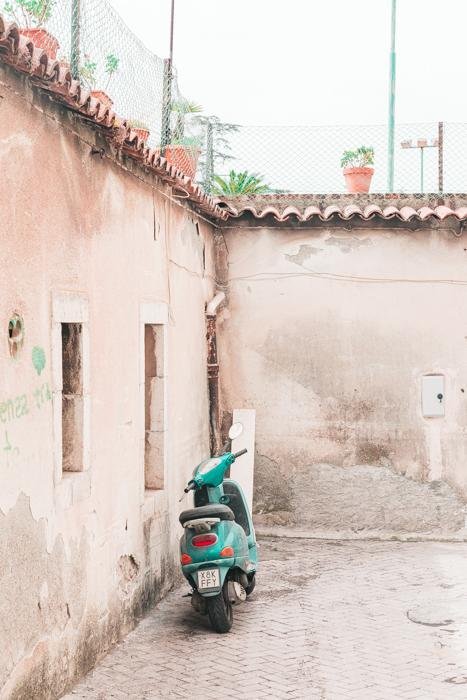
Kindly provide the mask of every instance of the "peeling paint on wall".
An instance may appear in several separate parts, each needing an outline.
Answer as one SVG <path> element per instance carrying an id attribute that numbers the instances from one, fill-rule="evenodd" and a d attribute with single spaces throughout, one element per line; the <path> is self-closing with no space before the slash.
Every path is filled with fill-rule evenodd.
<path id="1" fill-rule="evenodd" d="M 294 230 L 273 227 L 227 229 L 225 245 L 235 265 L 228 266 L 220 255 L 218 276 L 231 275 L 228 292 L 231 315 L 218 327 L 223 411 L 236 406 L 256 408 L 258 457 L 255 466 L 255 507 L 260 517 L 285 522 L 335 529 L 343 526 L 342 509 L 352 528 L 411 529 L 453 532 L 463 528 L 467 485 L 467 473 L 463 466 L 467 457 L 465 382 L 467 377 L 465 286 L 426 284 L 426 279 L 464 279 L 463 243 L 440 225 L 427 231 L 359 228 L 350 222 L 348 231 L 329 223 L 321 228 Z M 445 416 L 431 421 L 421 416 L 421 375 L 435 371 L 447 377 Z M 385 517 L 370 515 L 372 497 Z M 429 483 L 442 484 L 433 492 Z"/>

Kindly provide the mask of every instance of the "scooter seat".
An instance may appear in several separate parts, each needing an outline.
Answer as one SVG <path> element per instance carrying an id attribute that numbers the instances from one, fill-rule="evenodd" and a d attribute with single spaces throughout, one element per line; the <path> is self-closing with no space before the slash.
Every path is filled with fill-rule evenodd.
<path id="1" fill-rule="evenodd" d="M 227 505 L 221 504 L 214 504 L 214 503 L 186 510 L 181 513 L 179 517 L 180 524 L 184 525 L 185 522 L 202 518 L 209 518 L 209 517 L 232 521 L 235 519 L 233 511 Z"/>

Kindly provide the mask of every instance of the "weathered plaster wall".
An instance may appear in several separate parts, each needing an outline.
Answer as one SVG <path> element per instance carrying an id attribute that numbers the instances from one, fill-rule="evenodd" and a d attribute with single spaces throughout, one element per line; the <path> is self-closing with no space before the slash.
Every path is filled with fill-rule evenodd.
<path id="1" fill-rule="evenodd" d="M 1 224 L 0 361 L 0 698 L 56 698 L 132 626 L 143 610 L 168 591 L 178 570 L 178 498 L 194 464 L 207 454 L 209 447 L 204 307 L 214 292 L 212 284 L 213 263 L 211 226 L 167 196 L 171 194 L 130 163 L 116 164 L 98 135 L 0 66 L 0 220 Z M 59 295 L 76 295 L 87 302 L 89 347 L 88 370 L 90 411 L 89 468 L 87 472 L 54 476 L 57 439 L 54 429 L 53 300 Z M 144 420 L 141 315 L 143 305 L 167 310 L 167 338 L 166 465 L 164 490 L 150 494 L 144 490 Z M 8 322 L 15 311 L 24 319 L 24 342 L 15 360 L 9 355 Z M 96 142 L 109 157 L 92 156 L 90 145 Z M 36 352 L 35 365 L 31 355 L 35 346 L 44 349 L 45 368 Z M 119 166 L 135 169 L 136 177 Z"/>
<path id="2" fill-rule="evenodd" d="M 223 408 L 255 408 L 257 412 L 255 506 L 258 522 L 293 524 L 304 529 L 377 530 L 404 532 L 452 532 L 464 527 L 464 500 L 467 493 L 467 291 L 466 276 L 467 246 L 465 235 L 457 238 L 446 224 L 438 229 L 409 230 L 372 227 L 364 230 L 345 225 L 307 229 L 249 228 L 226 228 L 219 242 L 219 273 L 229 279 L 229 304 L 222 323 L 219 318 Z M 446 375 L 446 417 L 426 420 L 421 414 L 421 376 L 435 371 Z"/>

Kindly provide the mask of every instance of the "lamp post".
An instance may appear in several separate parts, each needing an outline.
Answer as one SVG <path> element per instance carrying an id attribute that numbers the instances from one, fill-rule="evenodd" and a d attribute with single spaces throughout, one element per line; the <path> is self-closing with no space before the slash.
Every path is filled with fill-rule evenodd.
<path id="1" fill-rule="evenodd" d="M 395 115 L 395 93 L 396 71 L 396 55 L 395 48 L 396 26 L 396 0 L 391 0 L 392 4 L 391 11 L 391 30 L 390 53 L 389 67 L 390 71 L 389 80 L 389 103 L 388 126 L 388 154 L 387 177 L 387 188 L 388 192 L 393 192 L 394 186 L 394 147 Z"/>
<path id="2" fill-rule="evenodd" d="M 435 138 L 430 144 L 427 139 L 419 139 L 414 143 L 410 140 L 406 140 L 401 142 L 401 147 L 404 149 L 420 149 L 420 192 L 423 193 L 424 191 L 424 150 L 427 148 L 440 148 L 440 142 L 438 138 Z M 441 183 L 439 187 L 442 187 Z"/>

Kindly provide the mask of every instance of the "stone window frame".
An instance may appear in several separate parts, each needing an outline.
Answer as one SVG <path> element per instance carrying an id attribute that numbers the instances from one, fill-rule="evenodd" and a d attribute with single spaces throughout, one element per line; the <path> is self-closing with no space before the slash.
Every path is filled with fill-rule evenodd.
<path id="1" fill-rule="evenodd" d="M 169 306 L 166 302 L 158 301 L 152 302 L 143 300 L 140 304 L 139 313 L 139 405 L 140 409 L 138 421 L 138 443 L 140 447 L 138 456 L 139 476 L 141 487 L 141 497 L 140 501 L 143 509 L 143 518 L 146 519 L 163 509 L 163 506 L 166 502 L 169 488 L 168 477 L 169 431 L 169 403 L 168 399 L 169 391 L 169 332 L 168 328 L 169 320 Z M 164 488 L 159 490 L 146 490 L 145 485 L 145 433 L 146 427 L 145 414 L 145 325 L 163 325 L 163 337 L 164 347 L 163 351 L 164 393 Z"/>
<path id="2" fill-rule="evenodd" d="M 90 355 L 89 308 L 88 298 L 84 294 L 67 292 L 57 292 L 52 294 L 52 391 L 53 413 L 54 481 L 59 503 L 64 508 L 82 500 L 90 495 L 91 437 Z M 62 391 L 63 387 L 62 368 L 62 323 L 73 323 L 80 324 L 82 328 L 82 373 L 83 395 L 83 467 L 81 471 L 71 472 L 63 472 L 62 458 L 63 454 L 62 439 Z"/>

